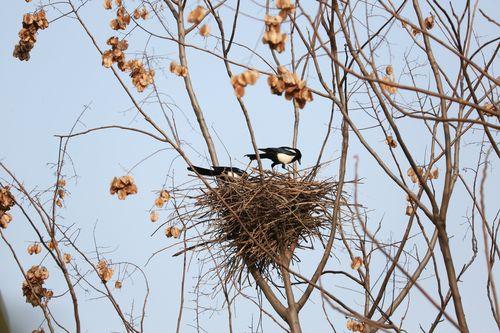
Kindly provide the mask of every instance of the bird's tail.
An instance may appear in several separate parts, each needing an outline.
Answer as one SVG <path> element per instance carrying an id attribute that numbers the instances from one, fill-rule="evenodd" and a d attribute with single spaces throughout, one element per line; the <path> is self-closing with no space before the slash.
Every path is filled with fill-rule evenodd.
<path id="1" fill-rule="evenodd" d="M 251 161 L 252 161 L 257 159 L 256 154 L 248 154 L 244 156 L 248 157 Z M 259 155 L 261 159 L 268 158 L 269 158 L 269 155 L 265 153 L 263 153 L 259 154 Z"/>
<path id="2" fill-rule="evenodd" d="M 193 168 L 190 167 L 186 168 L 190 171 L 195 171 L 199 174 L 205 176 L 214 176 L 214 170 L 204 168 L 195 166 L 193 166 Z"/>

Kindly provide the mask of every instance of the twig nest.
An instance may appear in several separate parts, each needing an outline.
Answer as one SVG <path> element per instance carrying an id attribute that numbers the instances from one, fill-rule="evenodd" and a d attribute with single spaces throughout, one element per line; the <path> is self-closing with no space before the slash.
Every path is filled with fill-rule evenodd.
<path id="1" fill-rule="evenodd" d="M 201 190 L 192 209 L 192 218 L 207 222 L 207 229 L 199 239 L 199 244 L 206 244 L 210 247 L 215 247 L 212 253 L 219 253 L 223 256 L 222 265 L 227 278 L 238 276 L 246 268 L 256 270 L 269 276 L 270 270 L 277 268 L 279 259 L 287 252 L 292 252 L 296 249 L 304 248 L 307 242 L 310 249 L 312 239 L 322 237 L 322 233 L 333 226 L 333 208 L 335 203 L 337 183 L 331 180 L 318 181 L 310 180 L 305 176 L 294 178 L 289 174 L 277 174 L 268 172 L 263 178 L 257 177 L 242 178 L 235 181 L 219 181 L 212 191 Z"/>

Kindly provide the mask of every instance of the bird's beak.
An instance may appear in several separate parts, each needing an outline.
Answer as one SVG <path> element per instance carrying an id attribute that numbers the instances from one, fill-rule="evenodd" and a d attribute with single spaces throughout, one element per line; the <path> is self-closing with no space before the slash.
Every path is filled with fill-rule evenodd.
<path id="1" fill-rule="evenodd" d="M 300 166 L 301 164 L 301 160 L 299 158 L 298 162 Z"/>

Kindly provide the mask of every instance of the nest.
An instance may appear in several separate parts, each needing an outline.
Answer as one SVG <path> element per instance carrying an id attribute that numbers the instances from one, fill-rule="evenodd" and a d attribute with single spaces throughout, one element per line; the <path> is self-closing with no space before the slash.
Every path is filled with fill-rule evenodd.
<path id="1" fill-rule="evenodd" d="M 203 190 L 197 195 L 193 212 L 207 224 L 206 232 L 198 237 L 199 245 L 205 245 L 217 250 L 210 253 L 218 253 L 221 260 L 218 266 L 225 274 L 226 279 L 238 276 L 247 269 L 256 270 L 268 277 L 276 271 L 279 275 L 278 265 L 285 251 L 293 252 L 297 249 L 311 248 L 315 238 L 322 239 L 322 235 L 332 227 L 334 218 L 333 209 L 337 193 L 337 183 L 332 180 L 315 181 L 301 176 L 295 178 L 288 174 L 265 173 L 265 177 L 251 177 L 234 180 L 225 180 L 219 179 L 211 191 Z M 292 256 L 291 261 L 298 260 Z"/>

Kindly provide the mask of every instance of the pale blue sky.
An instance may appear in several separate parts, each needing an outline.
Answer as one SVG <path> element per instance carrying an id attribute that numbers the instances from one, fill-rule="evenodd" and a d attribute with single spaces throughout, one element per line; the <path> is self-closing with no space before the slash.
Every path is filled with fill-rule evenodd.
<path id="1" fill-rule="evenodd" d="M 0 67 L 3 78 L 0 82 L 2 143 L 0 147 L 0 160 L 12 169 L 28 188 L 48 188 L 53 182 L 51 165 L 57 158 L 58 141 L 53 135 L 67 132 L 86 105 L 90 107 L 78 128 L 82 130 L 102 125 L 117 124 L 146 128 L 143 122 L 131 108 L 130 102 L 109 70 L 102 67 L 100 57 L 76 21 L 69 19 L 60 20 L 41 32 L 29 62 L 21 62 L 11 56 L 23 14 L 35 6 L 19 0 L 1 10 Z M 148 221 L 148 212 L 168 173 L 180 184 L 186 179 L 185 165 L 172 150 L 137 134 L 112 130 L 77 138 L 70 142 L 68 150 L 79 178 L 68 183 L 69 197 L 61 213 L 67 225 L 75 223 L 81 230 L 79 242 L 84 250 L 92 251 L 92 233 L 95 224 L 98 243 L 115 251 L 108 257 L 115 262 L 127 260 L 142 266 L 153 252 L 172 243 L 162 232 L 150 237 L 156 226 Z M 224 146 L 237 166 L 245 166 L 244 154 L 252 150 L 241 112 L 234 98 L 221 62 L 197 51 L 189 50 L 190 68 L 198 95 L 218 150 L 221 164 L 229 163 Z M 353 136 L 349 157 L 349 179 L 353 178 L 355 154 L 360 158 L 360 175 L 364 177 L 360 199 L 370 210 L 370 220 L 373 225 L 383 219 L 383 239 L 398 238 L 405 225 L 403 212 L 406 204 L 402 191 L 394 188 Z M 158 256 L 145 268 L 153 293 L 148 304 L 146 332 L 170 332 L 174 330 L 177 317 L 182 257 L 172 258 L 173 249 Z M 164 40 L 151 40 L 148 53 L 160 56 L 155 79 L 161 92 L 180 108 L 176 117 L 182 139 L 195 149 L 185 146 L 192 161 L 202 165 L 206 162 L 206 150 L 180 79 L 168 73 L 169 60 L 176 59 L 176 46 Z M 254 87 L 247 88 L 246 100 L 259 146 L 291 145 L 293 120 L 291 104 L 269 93 L 264 78 Z M 37 326 L 40 314 L 24 302 L 20 289 L 22 278 L 2 242 L 0 248 L 2 283 L 0 287 L 15 332 L 25 332 Z M 484 289 L 484 265 L 481 256 L 466 275 L 461 288 L 472 332 L 494 332 Z M 319 97 L 301 112 L 299 145 L 303 153 L 302 166 L 312 166 L 325 131 L 330 105 Z M 117 332 L 122 330 L 109 305 L 81 292 L 81 303 L 84 326 L 87 332 Z M 469 259 L 470 246 L 464 217 L 468 212 L 461 188 L 450 212 L 452 244 L 457 254 L 457 268 Z M 163 150 L 135 168 L 132 173 L 139 187 L 139 194 L 120 201 L 109 195 L 108 186 L 113 176 L 121 175 L 144 158 L 159 150 Z M 102 47 L 112 33 L 107 23 L 113 14 L 102 10 L 101 1 L 90 1 L 82 13 Z M 41 257 L 29 257 L 24 250 L 36 237 L 25 221 L 17 216 L 5 233 L 17 248 L 26 267 L 36 263 Z M 300 315 L 305 331 L 329 332 L 322 313 L 319 298 L 315 297 Z M 406 326 L 410 332 L 416 332 L 421 318 L 433 318 L 435 310 L 415 291 Z M 190 263 L 183 332 L 194 332 L 193 293 L 199 266 L 194 257 Z M 252 321 L 256 324 L 258 312 L 254 306 L 241 298 L 234 313 L 235 332 L 249 332 Z M 362 298 L 348 289 L 348 281 L 328 278 L 322 284 L 353 305 L 361 305 Z M 417 155 L 423 159 L 430 143 L 421 140 L 421 128 L 403 122 L 404 132 Z M 262 27 L 243 17 L 236 41 L 258 43 Z M 117 293 L 125 308 L 130 308 L 132 296 L 142 296 L 142 281 L 137 278 L 125 281 L 123 290 Z M 209 332 L 226 332 L 226 311 L 203 315 L 203 327 Z M 410 52 L 409 45 L 399 45 L 396 33 L 391 41 L 392 52 L 381 65 L 393 63 L 397 72 L 403 55 Z M 326 159 L 337 159 L 340 150 L 337 116 L 332 139 L 327 147 Z M 54 311 L 69 328 L 73 327 L 67 302 L 54 301 Z M 308 274 L 318 259 L 317 253 L 306 253 L 302 258 L 301 271 Z M 367 133 L 379 151 L 386 151 L 384 138 L 378 129 Z M 129 51 L 141 51 L 145 44 L 145 35 L 136 30 Z M 235 59 L 269 70 L 255 58 L 236 50 Z M 214 42 L 193 34 L 187 42 L 213 48 Z M 495 208 L 494 198 L 500 194 L 490 183 L 486 190 L 488 202 Z M 469 155 L 466 148 L 462 158 L 464 167 L 474 166 L 476 155 Z M 156 119 L 162 119 L 157 105 L 147 104 L 144 109 Z M 346 319 L 338 312 L 331 315 L 341 333 Z M 329 267 L 348 269 L 349 261 L 332 259 Z M 374 123 L 360 111 L 356 118 L 360 127 Z M 324 170 L 322 176 L 336 176 L 337 162 Z M 480 32 L 491 37 L 499 33 L 486 24 Z M 494 15 L 493 1 L 481 1 L 481 6 Z M 63 290 L 55 278 L 48 283 L 57 293 Z M 204 305 L 222 304 L 221 299 L 205 298 Z M 277 327 L 265 320 L 264 331 L 275 332 Z M 367 100 L 362 96 L 353 96 L 353 105 Z M 451 332 L 449 327 L 444 324 L 437 332 Z M 432 283 L 431 270 L 422 276 Z M 257 49 L 271 59 L 264 46 Z M 492 179 L 495 177 L 496 162 L 492 167 Z M 70 176 L 73 172 L 68 164 L 66 172 Z M 339 248 L 338 257 L 346 259 Z M 421 77 L 423 85 L 430 79 Z M 49 11 L 49 19 L 57 14 Z M 312 79 L 309 84 L 318 86 Z"/>

